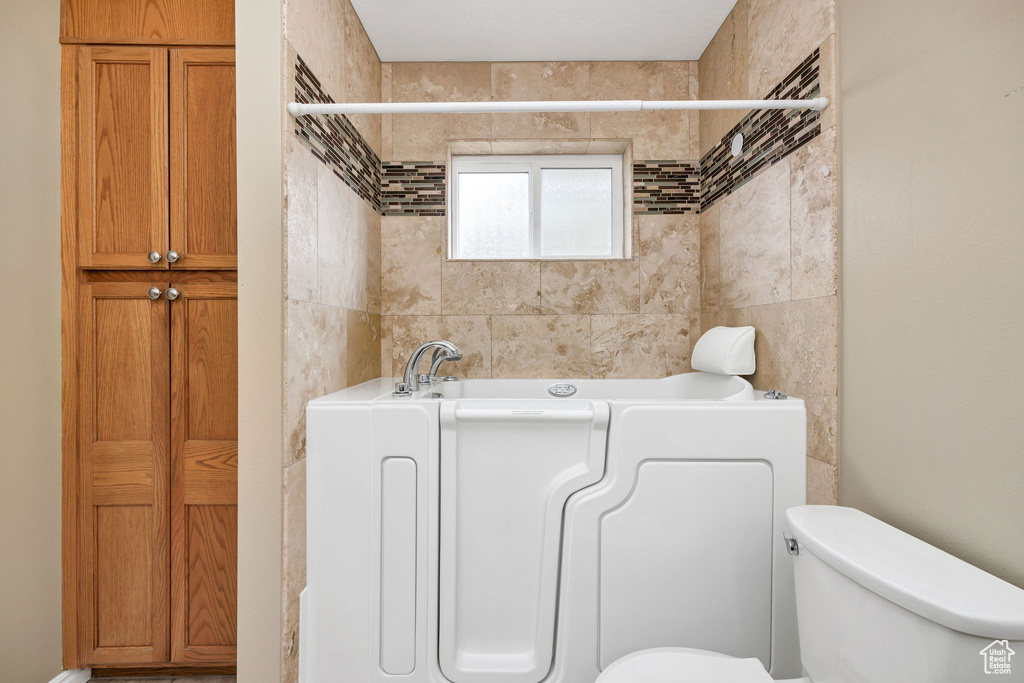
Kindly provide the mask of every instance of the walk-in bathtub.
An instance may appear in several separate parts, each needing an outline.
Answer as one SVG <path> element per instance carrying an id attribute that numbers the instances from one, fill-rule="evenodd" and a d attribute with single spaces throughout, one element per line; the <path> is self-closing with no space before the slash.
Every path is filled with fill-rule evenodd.
<path id="1" fill-rule="evenodd" d="M 769 400 L 742 378 L 697 372 L 656 380 L 468 380 L 438 383 L 409 397 L 392 396 L 392 379 L 375 380 L 310 402 L 307 413 L 307 582 L 300 623 L 300 667 L 307 683 L 386 681 L 417 683 L 590 683 L 616 658 L 647 647 L 682 646 L 759 659 L 776 679 L 800 676 L 792 571 L 782 533 L 785 509 L 805 502 L 805 409 L 800 399 Z"/>

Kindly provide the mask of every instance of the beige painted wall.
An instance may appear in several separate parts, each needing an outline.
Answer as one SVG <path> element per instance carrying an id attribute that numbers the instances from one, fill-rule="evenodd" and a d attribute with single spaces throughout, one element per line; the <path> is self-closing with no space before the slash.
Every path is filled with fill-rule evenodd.
<path id="1" fill-rule="evenodd" d="M 624 260 L 510 261 L 455 261 L 447 258 L 445 217 L 384 216 L 381 226 L 381 288 L 384 314 L 381 373 L 388 376 L 401 375 L 410 353 L 428 338 L 448 338 L 464 352 L 464 360 L 446 366 L 445 372 L 467 377 L 660 377 L 688 371 L 691 350 L 699 325 L 699 218 L 693 215 L 633 215 L 633 257 Z M 461 141 L 453 151 L 479 154 L 542 153 L 608 153 L 629 147 L 633 160 L 696 160 L 699 154 L 696 112 L 681 111 L 580 113 L 395 115 L 382 117 L 384 160 L 446 162 L 451 141 Z M 396 63 L 383 66 L 381 95 L 384 101 L 566 100 L 607 99 L 693 99 L 698 95 L 697 62 L 661 62 Z"/>
<path id="2" fill-rule="evenodd" d="M 58 43 L 59 3 L 34 0 L 5 0 L 0 23 L 0 171 L 0 385 L 0 466 L 0 679 L 44 683 L 61 671 L 61 567 L 60 506 L 61 492 L 60 375 L 60 49 Z"/>
<path id="3" fill-rule="evenodd" d="M 236 61 L 238 165 L 239 393 L 238 578 L 238 680 L 248 683 L 277 683 L 281 678 L 282 485 L 283 363 L 283 248 L 282 135 L 283 102 L 282 0 L 248 0 L 236 3 Z"/>
<path id="4" fill-rule="evenodd" d="M 862 0 L 839 3 L 838 25 L 842 131 L 843 277 L 842 452 L 841 503 L 859 508 L 1024 587 L 1024 371 L 1024 317 L 1021 304 L 1024 279 L 1024 6 L 1019 0 L 965 3 L 954 0 Z"/>
<path id="5" fill-rule="evenodd" d="M 757 329 L 757 372 L 750 378 L 757 389 L 774 389 L 805 399 L 808 416 L 807 502 L 833 504 L 837 502 L 839 412 L 838 249 L 839 244 L 836 111 L 834 89 L 834 0 L 740 0 L 699 60 L 702 99 L 753 99 L 762 98 L 818 47 L 822 95 L 832 99 L 834 104 L 820 114 L 821 134 L 777 163 L 769 167 L 701 213 L 702 327 L 752 325 Z M 701 149 L 705 154 L 747 114 L 742 112 L 700 112 Z"/>

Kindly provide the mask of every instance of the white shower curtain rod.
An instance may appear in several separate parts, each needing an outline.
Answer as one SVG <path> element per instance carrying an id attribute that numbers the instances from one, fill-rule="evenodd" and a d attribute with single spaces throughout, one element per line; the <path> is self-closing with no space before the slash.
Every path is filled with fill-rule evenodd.
<path id="1" fill-rule="evenodd" d="M 540 112 L 603 112 L 662 110 L 744 110 L 767 109 L 802 109 L 816 111 L 823 111 L 829 104 L 828 98 L 820 97 L 804 100 L 702 100 L 662 101 L 625 100 L 613 101 L 526 101 L 504 102 L 434 102 L 368 103 L 304 103 L 292 102 L 288 104 L 288 111 L 294 116 L 317 114 L 406 114 L 429 113 L 497 113 Z"/>

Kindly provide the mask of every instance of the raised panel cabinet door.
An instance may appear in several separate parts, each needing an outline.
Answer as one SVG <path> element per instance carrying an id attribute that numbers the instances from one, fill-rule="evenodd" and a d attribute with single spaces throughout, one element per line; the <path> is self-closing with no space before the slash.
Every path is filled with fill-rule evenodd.
<path id="1" fill-rule="evenodd" d="M 170 50 L 170 249 L 177 253 L 179 259 L 171 264 L 172 268 L 197 269 L 235 269 L 237 264 L 236 134 L 235 121 L 235 74 L 234 49 L 184 48 Z"/>
<path id="2" fill-rule="evenodd" d="M 119 47 L 80 47 L 77 79 L 79 200 L 77 225 L 80 265 L 85 268 L 132 269 L 167 269 L 164 255 L 168 248 L 168 208 L 167 49 L 123 46 Z M 148 257 L 153 251 L 161 256 L 154 264 Z"/>
<path id="3" fill-rule="evenodd" d="M 80 289 L 79 387 L 81 411 L 79 421 L 79 564 L 80 568 L 79 637 L 81 663 L 86 666 L 167 662 L 169 658 L 169 436 L 169 302 L 161 295 L 168 283 L 121 282 L 117 283 L 84 283 Z"/>
<path id="4" fill-rule="evenodd" d="M 236 651 L 237 547 L 237 293 L 235 283 L 172 284 L 180 294 L 170 307 L 172 337 L 171 437 L 172 661 L 180 663 L 234 664 Z"/>

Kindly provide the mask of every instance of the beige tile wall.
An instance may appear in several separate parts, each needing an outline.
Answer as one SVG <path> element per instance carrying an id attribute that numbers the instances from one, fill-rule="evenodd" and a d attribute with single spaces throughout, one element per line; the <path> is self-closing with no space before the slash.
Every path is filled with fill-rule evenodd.
<path id="1" fill-rule="evenodd" d="M 324 165 L 295 137 L 291 118 L 284 115 L 285 249 L 286 278 L 284 395 L 285 401 L 283 445 L 284 495 L 282 612 L 284 628 L 282 681 L 297 682 L 298 620 L 298 596 L 305 584 L 305 405 L 310 399 L 379 376 L 381 329 L 381 220 L 379 214 Z M 286 43 L 285 101 L 292 100 L 295 51 L 302 56 L 335 101 L 378 101 L 380 96 L 381 64 L 349 0 L 289 0 L 285 4 Z M 380 116 L 358 116 L 350 119 L 377 154 L 382 150 Z"/>
<path id="2" fill-rule="evenodd" d="M 619 261 L 449 261 L 446 257 L 446 218 L 384 217 L 381 223 L 381 287 L 384 339 L 380 369 L 383 375 L 400 375 L 410 351 L 430 337 L 443 336 L 461 347 L 467 357 L 445 372 L 473 377 L 660 377 L 689 369 L 690 349 L 699 325 L 699 276 L 700 224 L 697 215 L 635 215 L 633 258 Z M 458 149 L 481 153 L 603 152 L 629 141 L 633 159 L 698 159 L 698 120 L 693 112 L 672 112 L 382 116 L 383 160 L 446 161 L 452 141 L 458 141 Z M 698 93 L 696 62 L 558 62 L 554 63 L 395 63 L 382 66 L 381 94 L 384 101 L 448 101 L 615 99 L 693 99 Z"/>
<path id="3" fill-rule="evenodd" d="M 835 502 L 837 474 L 837 253 L 836 140 L 832 108 L 822 115 L 824 134 L 700 216 L 635 215 L 633 258 L 623 261 L 525 262 L 459 262 L 445 259 L 446 218 L 381 217 L 298 143 L 285 116 L 286 339 L 284 453 L 283 681 L 297 680 L 298 594 L 305 583 L 305 403 L 313 397 L 378 376 L 400 374 L 410 350 L 428 338 L 450 338 L 466 355 L 448 371 L 467 377 L 658 377 L 689 370 L 690 348 L 702 330 L 718 324 L 754 324 L 759 330 L 757 386 L 779 388 L 809 401 L 808 489 L 811 502 Z M 296 49 L 336 101 L 465 101 L 513 99 L 697 98 L 699 70 L 704 99 L 759 97 L 819 44 L 826 95 L 834 93 L 834 0 L 740 0 L 699 62 L 613 63 L 380 63 L 348 0 L 290 0 L 285 3 L 287 76 L 291 77 Z M 373 116 L 351 117 L 357 128 L 383 160 L 445 161 L 452 140 L 481 153 L 522 153 L 526 151 L 607 152 L 605 140 L 630 140 L 633 158 L 696 160 L 742 116 L 742 112 L 641 112 L 637 113 Z"/>
<path id="4" fill-rule="evenodd" d="M 808 412 L 808 498 L 811 503 L 837 503 L 838 470 L 838 245 L 837 132 L 833 105 L 821 113 L 822 134 L 787 158 L 768 169 L 702 213 L 700 242 L 702 330 L 718 325 L 754 325 L 757 329 L 757 371 L 751 380 L 759 388 L 773 388 L 806 399 Z M 760 98 L 816 48 L 820 46 L 823 95 L 835 99 L 834 0 L 740 0 L 699 61 L 702 98 Z M 745 112 L 707 112 L 699 113 L 701 153 L 706 152 L 741 119 Z"/>

